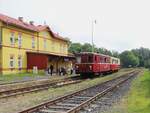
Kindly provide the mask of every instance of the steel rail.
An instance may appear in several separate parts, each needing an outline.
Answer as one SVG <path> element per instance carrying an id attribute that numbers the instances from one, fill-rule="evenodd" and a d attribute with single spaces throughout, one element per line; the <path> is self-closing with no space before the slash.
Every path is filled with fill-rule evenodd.
<path id="1" fill-rule="evenodd" d="M 48 83 L 46 83 L 38 85 L 32 86 L 21 88 L 13 89 L 4 91 L 0 91 L 0 99 L 6 98 L 19 95 L 27 93 L 35 92 L 43 90 L 47 90 L 48 88 L 55 87 L 59 87 L 63 86 L 77 83 L 81 82 L 83 81 L 79 79 L 79 78 L 75 80 L 71 80 L 71 78 L 67 78 L 69 79 L 58 80 L 60 81 L 55 81 Z"/>
<path id="2" fill-rule="evenodd" d="M 97 85 L 87 88 L 85 88 L 79 91 L 77 91 L 68 95 L 62 96 L 55 99 L 51 100 L 47 102 L 45 102 L 36 106 L 25 110 L 18 113 L 35 113 L 41 110 L 53 105 L 57 105 L 55 104 L 58 103 L 62 101 L 73 97 L 74 96 L 76 96 L 80 94 L 85 91 L 87 91 L 91 89 L 93 89 L 99 86 L 101 86 L 113 81 L 121 79 L 124 77 L 128 77 L 129 80 L 129 77 L 127 76 L 131 76 L 136 74 L 139 72 L 134 71 L 132 72 L 131 72 L 127 74 L 123 74 L 122 76 L 115 78 L 111 80 L 106 81 Z M 87 103 L 89 104 L 91 102 L 100 96 L 101 96 L 107 93 L 106 91 L 109 91 L 113 89 L 112 87 L 114 87 L 114 88 L 120 84 L 122 83 L 120 81 L 119 83 L 113 86 L 111 86 L 108 88 L 93 96 L 89 99 L 74 107 L 65 112 L 66 113 L 74 113 L 80 109 L 84 107 L 83 106 L 87 105 Z M 49 113 L 51 113 L 50 110 Z M 127 80 L 126 78 L 125 81 Z M 59 111 L 58 113 L 60 113 Z"/>
<path id="3" fill-rule="evenodd" d="M 77 106 L 66 112 L 67 113 L 75 113 L 79 111 L 81 109 L 94 101 L 98 98 L 102 97 L 103 96 L 117 87 L 119 87 L 117 86 L 123 83 L 132 77 L 134 76 L 129 76 L 128 78 L 119 82 L 113 86 L 110 87 L 99 93 L 93 97 L 86 101 Z"/>

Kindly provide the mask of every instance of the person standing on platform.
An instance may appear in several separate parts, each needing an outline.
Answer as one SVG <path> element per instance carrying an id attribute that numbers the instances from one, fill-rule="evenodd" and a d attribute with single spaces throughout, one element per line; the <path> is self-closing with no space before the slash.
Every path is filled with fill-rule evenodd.
<path id="1" fill-rule="evenodd" d="M 73 68 L 71 67 L 70 71 L 70 75 L 74 74 L 73 73 Z"/>
<path id="2" fill-rule="evenodd" d="M 50 73 L 52 77 L 54 67 L 52 66 L 54 65 L 50 65 Z"/>

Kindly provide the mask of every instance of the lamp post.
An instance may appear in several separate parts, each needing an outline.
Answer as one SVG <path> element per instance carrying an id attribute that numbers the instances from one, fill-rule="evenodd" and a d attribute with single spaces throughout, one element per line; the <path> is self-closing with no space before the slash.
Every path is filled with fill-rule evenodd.
<path id="1" fill-rule="evenodd" d="M 94 52 L 94 39 L 93 41 L 94 37 L 94 24 L 96 24 L 96 20 L 92 21 L 92 52 Z"/>

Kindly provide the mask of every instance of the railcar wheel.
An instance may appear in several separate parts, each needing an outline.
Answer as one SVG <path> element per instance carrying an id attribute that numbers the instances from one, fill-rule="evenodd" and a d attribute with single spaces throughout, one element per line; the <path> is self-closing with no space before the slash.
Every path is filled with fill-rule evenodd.
<path id="1" fill-rule="evenodd" d="M 88 77 L 86 73 L 81 73 L 80 75 L 82 79 L 84 79 Z"/>

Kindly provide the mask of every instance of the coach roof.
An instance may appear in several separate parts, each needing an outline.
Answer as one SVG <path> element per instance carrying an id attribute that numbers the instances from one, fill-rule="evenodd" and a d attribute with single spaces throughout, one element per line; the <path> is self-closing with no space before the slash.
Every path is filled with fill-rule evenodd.
<path id="1" fill-rule="evenodd" d="M 111 56 L 98 53 L 90 52 L 82 52 L 75 54 L 77 55 L 88 54 L 99 55 L 107 57 L 111 57 Z"/>

